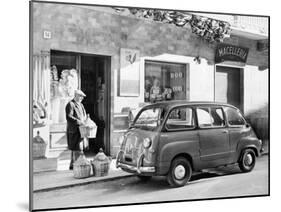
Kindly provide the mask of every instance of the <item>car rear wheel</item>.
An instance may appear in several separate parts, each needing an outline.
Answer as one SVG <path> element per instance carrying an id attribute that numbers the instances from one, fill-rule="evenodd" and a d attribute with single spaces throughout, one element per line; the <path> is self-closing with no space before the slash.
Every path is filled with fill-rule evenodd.
<path id="1" fill-rule="evenodd" d="M 145 182 L 149 181 L 152 177 L 153 176 L 149 176 L 137 175 L 137 176 L 141 181 Z"/>
<path id="2" fill-rule="evenodd" d="M 247 149 L 243 151 L 241 156 L 239 162 L 238 162 L 240 170 L 243 172 L 249 172 L 254 168 L 256 161 L 256 157 L 255 152 L 251 149 Z"/>
<path id="3" fill-rule="evenodd" d="M 190 180 L 192 173 L 192 169 L 190 163 L 187 159 L 182 157 L 178 157 L 173 160 L 168 174 L 167 179 L 168 183 L 173 187 L 179 187 L 183 186 Z"/>

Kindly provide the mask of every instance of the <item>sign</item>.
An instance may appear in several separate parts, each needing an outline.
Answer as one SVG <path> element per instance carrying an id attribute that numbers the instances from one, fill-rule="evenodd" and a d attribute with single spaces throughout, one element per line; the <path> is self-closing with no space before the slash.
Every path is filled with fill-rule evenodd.
<path id="1" fill-rule="evenodd" d="M 248 55 L 249 49 L 247 48 L 237 46 L 226 44 L 219 44 L 217 47 L 215 55 L 215 63 L 220 63 L 226 61 L 232 61 L 246 63 L 246 62 Z"/>
<path id="2" fill-rule="evenodd" d="M 139 96 L 140 78 L 139 67 L 140 69 L 140 54 L 139 50 L 121 48 L 120 53 L 120 77 L 119 92 L 119 96 Z"/>
<path id="3" fill-rule="evenodd" d="M 51 39 L 51 32 L 46 30 L 44 30 L 43 33 L 43 38 L 46 39 Z"/>

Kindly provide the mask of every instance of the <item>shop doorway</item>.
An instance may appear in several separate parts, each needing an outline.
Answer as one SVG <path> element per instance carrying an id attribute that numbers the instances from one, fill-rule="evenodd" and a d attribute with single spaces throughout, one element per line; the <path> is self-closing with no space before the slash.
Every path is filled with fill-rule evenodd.
<path id="1" fill-rule="evenodd" d="M 108 92 L 109 84 L 107 79 L 109 62 L 107 57 L 99 56 L 85 55 L 81 55 L 81 88 L 85 93 L 87 97 L 83 101 L 85 109 L 92 119 L 98 126 L 96 138 L 89 139 L 89 148 L 88 152 L 92 152 L 97 153 L 101 147 L 103 150 L 108 149 L 106 142 L 109 139 L 105 129 L 108 128 L 108 112 L 110 109 L 108 106 Z"/>
<path id="2" fill-rule="evenodd" d="M 92 120 L 98 125 L 97 138 L 89 140 L 89 149 L 84 151 L 87 153 L 95 153 L 99 151 L 99 148 L 103 148 L 106 154 L 110 154 L 110 74 L 110 66 L 111 58 L 108 56 L 95 55 L 61 51 L 55 50 L 51 50 L 51 68 L 50 117 L 50 150 L 54 151 L 67 149 L 66 132 L 65 106 L 73 97 L 67 92 L 69 87 L 77 87 L 82 90 L 87 96 L 82 102 L 85 107 L 86 111 L 90 116 Z"/>
<path id="3" fill-rule="evenodd" d="M 244 69 L 239 68 L 224 66 L 216 66 L 215 79 L 215 101 L 227 103 L 231 104 L 243 111 L 243 77 L 242 70 Z"/>

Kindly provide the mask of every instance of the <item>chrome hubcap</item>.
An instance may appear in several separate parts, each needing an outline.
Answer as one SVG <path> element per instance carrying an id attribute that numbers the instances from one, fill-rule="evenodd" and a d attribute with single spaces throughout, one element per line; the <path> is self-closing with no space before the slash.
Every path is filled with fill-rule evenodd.
<path id="1" fill-rule="evenodd" d="M 251 154 L 247 154 L 245 157 L 245 165 L 250 166 L 253 162 L 253 156 Z"/>
<path id="2" fill-rule="evenodd" d="M 186 169 L 185 171 L 185 167 L 183 165 L 179 165 L 175 168 L 174 172 L 175 178 L 179 180 L 183 179 L 185 175 Z"/>

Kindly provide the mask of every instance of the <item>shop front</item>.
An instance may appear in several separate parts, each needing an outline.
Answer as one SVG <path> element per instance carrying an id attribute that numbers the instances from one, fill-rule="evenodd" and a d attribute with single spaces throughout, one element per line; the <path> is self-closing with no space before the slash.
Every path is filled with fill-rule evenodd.
<path id="1" fill-rule="evenodd" d="M 67 103 L 73 99 L 75 89 L 81 89 L 88 96 L 82 101 L 86 111 L 97 126 L 96 138 L 89 138 L 89 148 L 83 151 L 90 154 L 99 152 L 100 147 L 109 154 L 110 148 L 110 95 L 110 76 L 111 57 L 106 55 L 101 55 L 61 50 L 56 50 L 50 49 L 50 51 L 41 51 L 41 53 L 33 55 L 33 104 L 33 134 L 36 135 L 38 131 L 47 144 L 47 148 L 46 155 L 48 159 L 44 161 L 45 165 L 43 163 L 37 164 L 40 160 L 36 160 L 34 166 L 36 171 L 41 170 L 46 171 L 58 167 L 53 163 L 59 163 L 58 159 L 68 159 L 69 152 L 67 147 L 66 132 L 66 119 L 65 108 Z M 51 158 L 57 159 L 55 161 L 49 160 Z"/>
<path id="2" fill-rule="evenodd" d="M 144 105 L 160 101 L 182 100 L 197 101 L 217 101 L 230 103 L 238 107 L 247 115 L 253 115 L 253 119 L 258 116 L 253 112 L 260 111 L 265 117 L 268 113 L 260 109 L 267 107 L 268 99 L 267 89 L 268 85 L 268 69 L 259 70 L 259 67 L 268 67 L 268 53 L 256 49 L 257 41 L 242 37 L 233 36 L 223 42 L 230 45 L 249 49 L 244 62 L 229 60 L 224 56 L 225 61 L 217 61 L 216 54 L 219 46 L 215 43 L 208 43 L 197 36 L 188 28 L 183 28 L 168 24 L 118 14 L 113 8 L 97 7 L 81 7 L 73 5 L 56 5 L 45 3 L 33 3 L 34 11 L 33 35 L 34 39 L 33 51 L 34 93 L 33 97 L 35 101 L 39 101 L 45 110 L 44 127 L 38 128 L 34 127 L 34 133 L 39 129 L 48 144 L 47 157 L 56 157 L 67 150 L 65 131 L 66 125 L 64 108 L 66 104 L 73 96 L 73 90 L 78 88 L 84 91 L 87 96 L 83 101 L 86 111 L 97 124 L 98 128 L 97 138 L 90 141 L 90 151 L 95 152 L 101 147 L 105 149 L 106 153 L 114 157 L 119 149 L 118 139 L 126 130 L 129 126 L 131 117 Z M 231 50 L 233 54 L 244 57 L 242 50 Z M 44 99 L 40 97 L 43 92 Z"/>

